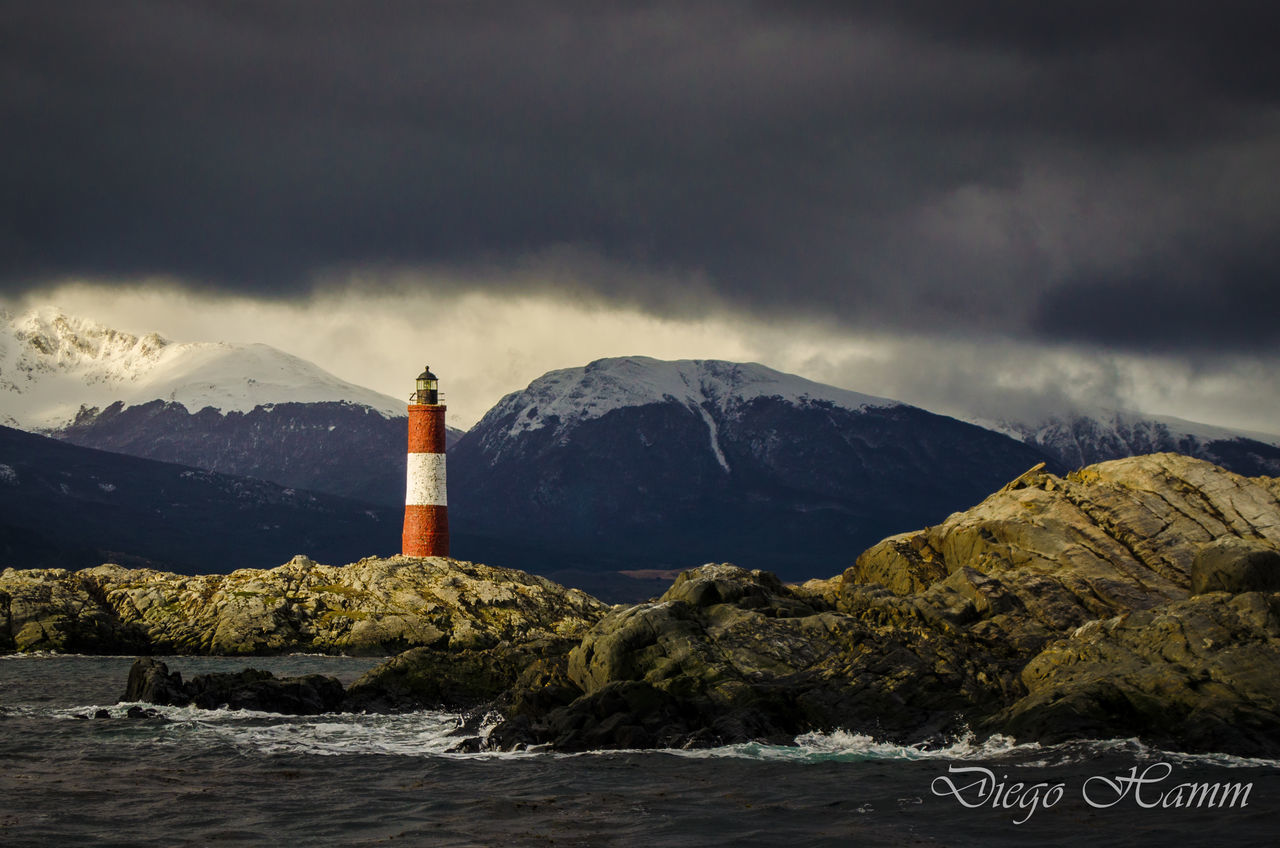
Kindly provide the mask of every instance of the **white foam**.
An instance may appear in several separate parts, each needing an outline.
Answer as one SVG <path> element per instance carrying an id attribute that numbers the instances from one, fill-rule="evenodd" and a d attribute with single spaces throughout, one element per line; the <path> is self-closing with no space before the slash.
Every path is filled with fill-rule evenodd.
<path id="1" fill-rule="evenodd" d="M 129 719 L 129 726 L 155 734 L 155 742 L 180 746 L 225 744 L 248 753 L 332 756 L 352 754 L 407 756 L 442 755 L 464 738 L 458 732 L 463 723 L 459 715 L 438 711 L 423 711 L 389 715 L 354 713 L 334 713 L 315 716 L 291 716 L 257 711 L 165 706 L 142 703 L 120 703 L 109 706 L 87 706 L 56 710 L 55 717 L 81 720 L 105 708 L 113 719 L 125 719 L 128 708 L 137 707 L 156 713 L 153 719 Z M 474 735 L 485 736 L 498 719 L 489 719 Z"/>
<path id="2" fill-rule="evenodd" d="M 1135 739 L 1082 740 L 1046 746 L 1039 743 L 1016 743 L 1012 738 L 997 734 L 980 740 L 969 731 L 943 745 L 902 745 L 878 740 L 865 734 L 837 730 L 827 733 L 808 733 L 797 737 L 794 745 L 771 745 L 755 742 L 707 749 L 669 750 L 665 753 L 692 758 L 739 758 L 775 761 L 959 760 L 976 761 L 1017 758 L 1019 765 L 1041 767 L 1068 765 L 1087 761 L 1106 754 L 1122 754 L 1144 759 L 1153 758 L 1180 764 L 1210 765 L 1224 767 L 1280 767 L 1280 760 L 1244 757 L 1223 753 L 1198 754 L 1165 750 L 1148 746 Z"/>
<path id="3" fill-rule="evenodd" d="M 749 759 L 794 761 L 811 760 L 879 760 L 988 759 L 1040 750 L 1038 743 L 1018 745 L 1010 737 L 995 735 L 980 741 L 971 733 L 966 733 L 941 747 L 922 745 L 902 745 L 878 740 L 868 735 L 841 730 L 828 732 L 813 732 L 796 737 L 794 745 L 775 745 L 753 742 L 708 749 L 674 750 L 668 752 L 694 758 L 732 757 Z"/>

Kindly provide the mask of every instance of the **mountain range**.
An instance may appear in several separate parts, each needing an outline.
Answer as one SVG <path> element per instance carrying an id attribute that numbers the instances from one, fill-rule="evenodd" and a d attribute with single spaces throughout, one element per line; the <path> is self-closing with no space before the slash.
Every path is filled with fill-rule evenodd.
<path id="1" fill-rule="evenodd" d="M 841 569 L 866 547 L 893 533 L 939 522 L 1042 461 L 1054 472 L 1132 454 L 1173 449 L 1245 474 L 1280 474 L 1280 439 L 1125 412 L 1095 410 L 1030 422 L 965 422 L 899 402 L 828 386 L 755 364 L 704 360 L 668 362 L 637 356 L 608 359 L 548 373 L 498 402 L 470 432 L 449 431 L 450 514 L 455 556 L 547 573 L 583 587 L 602 572 L 659 574 L 710 560 L 730 560 L 797 578 Z M 263 522 L 240 508 L 255 503 L 303 511 L 273 521 L 298 540 L 286 552 L 322 555 L 308 546 L 327 538 L 314 521 L 344 528 L 361 554 L 398 550 L 398 518 L 371 529 L 358 518 L 403 504 L 406 404 L 341 380 L 316 366 L 266 345 L 173 342 L 154 334 L 135 337 L 45 308 L 17 317 L 0 312 L 0 421 L 78 446 L 177 464 L 177 472 L 150 467 L 142 476 L 210 472 L 219 483 L 197 497 L 212 522 Z M 8 435 L 0 459 L 21 481 L 47 478 L 43 493 L 60 492 L 87 520 L 61 529 L 48 523 L 35 539 L 13 519 L 4 530 L 4 549 L 63 551 L 116 551 L 183 571 L 181 538 L 197 545 L 214 524 L 177 518 L 161 499 L 123 512 L 90 480 L 64 491 L 49 480 L 104 462 Z M 106 532 L 112 520 L 144 524 L 142 513 L 175 518 L 153 538 L 173 538 L 169 548 L 146 545 Z M 265 550 L 252 561 L 224 559 L 226 568 L 282 561 Z M 10 461 L 25 450 L 41 457 L 45 469 Z M 236 550 L 253 557 L 252 535 L 240 535 Z M 115 466 L 98 477 L 123 477 Z"/>
<path id="2" fill-rule="evenodd" d="M 1033 423 L 1000 421 L 987 425 L 1041 450 L 1067 468 L 1076 468 L 1104 461 L 1157 452 L 1174 452 L 1206 460 L 1240 474 L 1250 476 L 1280 476 L 1280 440 L 1275 436 L 1227 429 L 1167 416 L 1155 416 L 1113 409 L 1099 408 L 1049 416 Z"/>
<path id="3" fill-rule="evenodd" d="M 661 361 L 639 356 L 599 360 L 583 367 L 554 371 L 499 401 L 450 453 L 450 519 L 457 532 L 481 538 L 474 543 L 482 554 L 521 556 L 541 571 L 679 568 L 718 558 L 795 577 L 840 565 L 888 534 L 941 520 L 1046 459 L 1040 452 L 1007 436 L 898 402 L 831 387 L 758 365 L 708 360 Z"/>
<path id="4" fill-rule="evenodd" d="M 406 403 L 342 380 L 311 363 L 264 344 L 177 343 L 153 333 L 138 337 L 45 307 L 17 317 L 0 312 L 0 423 L 57 437 L 73 444 L 190 466 L 390 506 L 404 503 Z M 457 440 L 462 431 L 450 427 L 447 441 Z"/>

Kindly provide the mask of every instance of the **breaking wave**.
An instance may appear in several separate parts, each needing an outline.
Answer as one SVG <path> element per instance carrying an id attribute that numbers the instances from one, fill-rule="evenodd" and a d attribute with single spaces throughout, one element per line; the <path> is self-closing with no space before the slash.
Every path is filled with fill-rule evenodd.
<path id="1" fill-rule="evenodd" d="M 227 745 L 244 754 L 435 756 L 474 758 L 585 757 L 643 753 L 639 751 L 610 751 L 563 754 L 537 750 L 506 752 L 459 753 L 452 750 L 466 737 L 486 737 L 501 717 L 493 713 L 476 722 L 456 713 L 429 710 L 389 715 L 338 713 L 315 716 L 290 716 L 254 711 L 119 703 L 108 707 L 92 706 L 52 710 L 56 719 L 106 721 L 89 717 L 105 709 L 117 734 L 158 744 L 183 747 Z M 1017 742 L 1002 734 L 980 738 L 969 731 L 944 743 L 903 745 L 844 730 L 802 734 L 791 745 L 751 742 L 704 749 L 666 749 L 656 753 L 691 759 L 727 759 L 804 763 L 953 760 L 968 761 L 998 761 L 1026 767 L 1066 767 L 1110 755 L 1126 756 L 1136 760 L 1159 759 L 1175 764 L 1226 767 L 1280 767 L 1280 760 L 1241 757 L 1222 753 L 1189 753 L 1152 748 L 1136 739 L 1088 740 L 1049 745 Z M 126 719 L 128 709 L 135 706 L 154 713 L 150 719 Z"/>

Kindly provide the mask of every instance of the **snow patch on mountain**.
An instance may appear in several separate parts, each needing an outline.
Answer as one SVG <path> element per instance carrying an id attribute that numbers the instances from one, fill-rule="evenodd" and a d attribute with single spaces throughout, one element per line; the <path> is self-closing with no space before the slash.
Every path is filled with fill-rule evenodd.
<path id="1" fill-rule="evenodd" d="M 515 437 L 522 433 L 554 425 L 560 434 L 582 422 L 601 417 L 615 409 L 673 402 L 687 407 L 708 422 L 712 447 L 721 465 L 728 471 L 728 464 L 720 448 L 715 423 L 708 411 L 714 408 L 730 415 L 735 408 L 758 397 L 776 398 L 798 406 L 825 403 L 852 410 L 898 406 L 899 402 L 829 386 L 753 363 L 737 363 L 715 360 L 664 361 L 642 356 L 600 359 L 585 366 L 552 371 L 535 380 L 525 390 L 507 395 L 485 417 L 499 418 L 514 415 L 506 436 Z"/>
<path id="2" fill-rule="evenodd" d="M 720 444 L 717 426 L 713 418 L 704 406 L 698 405 L 695 409 L 708 427 L 709 432 L 711 449 L 717 460 L 726 473 L 731 473 L 731 468 Z"/>
<path id="3" fill-rule="evenodd" d="M 406 403 L 347 382 L 306 361 L 265 344 L 179 343 L 153 333 L 138 337 L 45 306 L 16 317 L 0 309 L 0 424 L 31 430 L 55 429 L 70 423 L 82 406 L 104 408 L 119 400 L 127 406 L 158 400 L 180 403 L 193 413 L 209 406 L 224 413 L 252 411 L 255 407 L 284 403 L 348 402 L 369 407 L 388 417 L 405 415 Z"/>

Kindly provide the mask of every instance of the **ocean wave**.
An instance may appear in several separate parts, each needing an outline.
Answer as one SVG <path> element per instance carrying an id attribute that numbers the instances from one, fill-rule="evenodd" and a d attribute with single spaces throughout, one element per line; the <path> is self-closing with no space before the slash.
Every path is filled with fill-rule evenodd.
<path id="1" fill-rule="evenodd" d="M 323 756 L 362 754 L 410 756 L 444 755 L 464 738 L 462 716 L 437 710 L 385 715 L 357 713 L 332 713 L 315 716 L 292 716 L 250 710 L 208 709 L 122 702 L 109 706 L 90 705 L 52 711 L 56 718 L 82 720 L 105 710 L 111 719 L 122 719 L 157 745 L 202 746 L 226 745 L 248 754 L 307 754 Z M 498 720 L 495 715 L 467 735 L 485 735 Z M 127 720 L 128 709 L 135 707 L 146 710 L 148 718 Z"/>
<path id="2" fill-rule="evenodd" d="M 1180 764 L 1233 768 L 1280 767 L 1280 760 L 1237 756 L 1224 753 L 1190 753 L 1151 747 L 1136 739 L 1080 740 L 1052 745 L 1017 743 L 1010 737 L 997 734 L 982 738 L 969 731 L 941 743 L 902 745 L 848 730 L 803 733 L 790 745 L 752 742 L 701 749 L 617 750 L 562 753 L 539 748 L 516 751 L 455 752 L 451 750 L 467 737 L 485 738 L 502 718 L 494 712 L 477 722 L 457 713 L 430 710 L 396 714 L 333 713 L 316 716 L 292 716 L 248 710 L 206 709 L 122 702 L 108 706 L 92 705 L 51 710 L 35 705 L 5 705 L 0 712 L 11 716 L 53 713 L 54 718 L 84 720 L 104 709 L 112 719 L 128 720 L 134 737 L 141 735 L 159 744 L 228 745 L 243 752 L 273 754 L 429 756 L 494 759 L 552 756 L 558 758 L 654 753 L 692 759 L 732 759 L 804 763 L 949 760 L 992 761 L 1041 768 L 1071 766 L 1111 754 Z M 126 719 L 131 706 L 151 712 L 150 720 Z"/>
<path id="3" fill-rule="evenodd" d="M 996 735 L 980 740 L 970 731 L 939 746 L 926 744 L 906 745 L 878 740 L 869 735 L 843 730 L 813 732 L 799 735 L 792 746 L 752 742 L 707 749 L 671 750 L 666 753 L 695 758 L 713 758 L 728 757 L 763 760 L 824 762 L 841 761 L 960 759 L 986 760 L 1041 750 L 1039 743 L 1017 744 L 1009 737 Z"/>
<path id="4" fill-rule="evenodd" d="M 101 660 L 123 660 L 136 658 L 139 654 L 85 654 L 38 650 L 14 653 L 0 654 L 0 660 L 43 660 L 58 659 Z"/>

